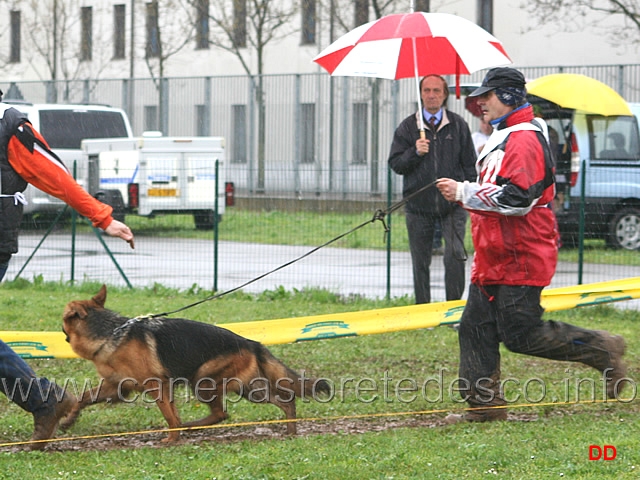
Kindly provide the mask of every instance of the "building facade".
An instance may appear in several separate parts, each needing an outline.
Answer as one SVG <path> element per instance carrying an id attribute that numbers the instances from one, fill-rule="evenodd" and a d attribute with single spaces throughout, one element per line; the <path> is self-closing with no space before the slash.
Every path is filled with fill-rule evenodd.
<path id="1" fill-rule="evenodd" d="M 0 56 L 3 73 L 0 84 L 6 98 L 41 103 L 98 103 L 124 108 L 129 115 L 135 136 L 152 129 L 171 136 L 222 136 L 226 138 L 227 179 L 234 182 L 239 193 L 268 193 L 296 198 L 323 196 L 377 198 L 389 191 L 399 196 L 400 181 L 388 171 L 386 161 L 395 126 L 416 108 L 415 80 L 396 81 L 328 76 L 311 60 L 343 32 L 374 17 L 374 0 L 349 2 L 309 0 L 298 2 L 259 0 L 273 15 L 261 22 L 246 0 L 166 0 L 160 1 L 14 0 L 3 5 L 10 14 L 0 17 L 4 40 Z M 416 0 L 416 8 L 461 15 L 487 28 L 502 41 L 513 62 L 529 79 L 560 71 L 588 74 L 610 85 L 630 101 L 640 102 L 640 62 L 632 44 L 604 48 L 601 35 L 594 32 L 557 33 L 552 25 L 529 32 L 528 15 L 517 0 L 494 1 L 480 0 L 438 1 Z M 448 107 L 464 116 L 473 130 L 479 122 L 465 108 L 464 99 L 451 98 Z M 394 3 L 385 14 L 411 10 L 401 2 Z M 484 71 L 461 79 L 463 83 L 481 82 Z"/>
<path id="2" fill-rule="evenodd" d="M 502 41 L 515 66 L 528 67 L 628 64 L 640 63 L 640 44 L 629 41 L 625 33 L 634 28 L 621 15 L 605 15 L 593 12 L 580 19 L 561 20 L 550 18 L 548 24 L 539 27 L 519 0 L 401 0 L 390 1 L 382 11 L 377 0 L 260 0 L 254 3 L 243 0 L 167 0 L 151 1 L 121 0 L 101 1 L 79 0 L 2 0 L 0 4 L 8 14 L 0 17 L 0 31 L 4 32 L 0 58 L 5 81 L 43 80 L 71 80 L 83 78 L 133 78 L 160 77 L 315 73 L 321 71 L 312 59 L 334 40 L 351 28 L 385 14 L 409 12 L 413 9 L 459 15 L 484 27 Z M 591 25 L 598 20 L 599 28 L 578 28 L 582 25 Z M 251 11 L 258 4 L 264 12 Z"/>

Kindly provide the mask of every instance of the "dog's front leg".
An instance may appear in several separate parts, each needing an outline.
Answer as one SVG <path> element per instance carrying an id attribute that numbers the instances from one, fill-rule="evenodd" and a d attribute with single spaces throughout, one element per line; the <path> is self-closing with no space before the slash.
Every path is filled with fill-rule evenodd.
<path id="1" fill-rule="evenodd" d="M 174 400 L 171 396 L 172 392 L 167 383 L 165 382 L 160 384 L 160 389 L 158 393 L 158 397 L 156 399 L 156 403 L 168 424 L 170 430 L 167 437 L 162 440 L 162 442 L 174 442 L 180 439 L 180 430 L 174 430 L 180 427 L 181 423 L 177 409 L 175 405 Z"/>
<path id="2" fill-rule="evenodd" d="M 76 421 L 80 414 L 81 410 L 89 405 L 104 402 L 114 402 L 122 401 L 130 391 L 125 391 L 117 384 L 101 381 L 100 385 L 88 391 L 84 391 L 69 413 L 60 424 L 61 430 L 66 430 L 72 426 Z"/>

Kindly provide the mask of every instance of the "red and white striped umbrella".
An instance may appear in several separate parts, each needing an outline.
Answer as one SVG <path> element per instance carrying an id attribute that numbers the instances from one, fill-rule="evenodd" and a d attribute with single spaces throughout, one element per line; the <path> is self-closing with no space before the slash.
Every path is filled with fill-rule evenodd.
<path id="1" fill-rule="evenodd" d="M 398 79 L 435 74 L 468 74 L 483 69 L 512 63 L 499 40 L 473 22 L 452 14 L 415 12 L 404 14 L 393 14 L 360 26 L 342 36 L 313 59 L 333 76 L 355 76 Z"/>
<path id="2" fill-rule="evenodd" d="M 418 83 L 420 77 L 430 74 L 446 75 L 455 74 L 459 97 L 459 76 L 484 69 L 512 63 L 499 40 L 473 22 L 452 14 L 415 12 L 404 14 L 392 14 L 360 26 L 342 36 L 313 59 L 333 76 L 352 76 L 397 79 L 415 77 Z M 418 90 L 418 104 L 421 96 Z"/>

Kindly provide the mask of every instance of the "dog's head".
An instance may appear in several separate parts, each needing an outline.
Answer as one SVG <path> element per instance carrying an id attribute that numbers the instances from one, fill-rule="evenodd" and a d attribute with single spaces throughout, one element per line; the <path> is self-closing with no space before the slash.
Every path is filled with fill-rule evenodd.
<path id="1" fill-rule="evenodd" d="M 73 337 L 80 335 L 81 336 L 86 334 L 86 320 L 91 310 L 104 309 L 107 293 L 106 285 L 102 285 L 98 293 L 89 300 L 82 300 L 72 301 L 67 304 L 64 310 L 63 317 L 63 325 L 62 329 L 66 336 L 66 341 L 72 343 Z"/>

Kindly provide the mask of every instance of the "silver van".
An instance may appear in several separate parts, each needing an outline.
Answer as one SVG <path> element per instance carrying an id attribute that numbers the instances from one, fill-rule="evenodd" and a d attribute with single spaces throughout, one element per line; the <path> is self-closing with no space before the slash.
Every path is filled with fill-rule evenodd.
<path id="1" fill-rule="evenodd" d="M 8 104 L 26 114 L 36 130 L 40 132 L 54 152 L 58 155 L 68 168 L 70 172 L 74 173 L 74 164 L 76 180 L 87 189 L 88 168 L 82 161 L 81 141 L 90 138 L 110 138 L 133 137 L 130 123 L 126 114 L 123 110 L 101 105 L 45 104 L 34 104 L 7 100 L 3 103 Z M 28 203 L 24 208 L 25 215 L 32 216 L 37 213 L 51 214 L 59 212 L 65 204 L 61 201 L 39 190 L 32 186 L 28 186 L 25 195 Z"/>
<path id="2" fill-rule="evenodd" d="M 640 131 L 638 126 L 640 119 L 640 104 L 629 104 L 635 116 L 605 116 L 588 114 L 568 109 L 563 109 L 552 103 L 530 95 L 530 100 L 538 114 L 543 117 L 551 128 L 553 148 L 556 155 L 557 196 L 554 206 L 563 245 L 569 247 L 577 246 L 581 224 L 581 218 L 585 238 L 603 239 L 608 247 L 640 250 Z"/>

